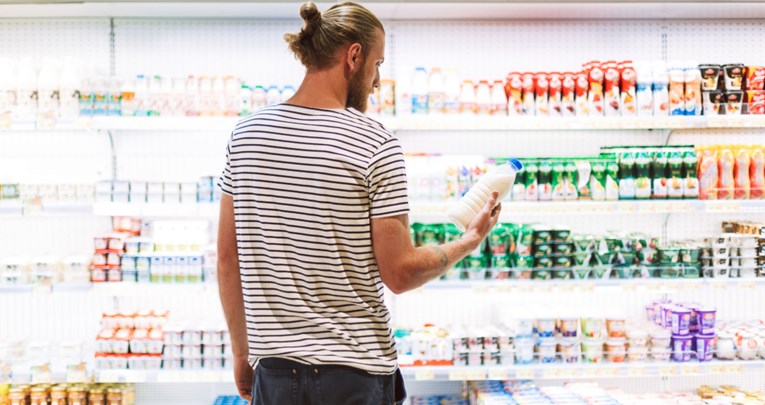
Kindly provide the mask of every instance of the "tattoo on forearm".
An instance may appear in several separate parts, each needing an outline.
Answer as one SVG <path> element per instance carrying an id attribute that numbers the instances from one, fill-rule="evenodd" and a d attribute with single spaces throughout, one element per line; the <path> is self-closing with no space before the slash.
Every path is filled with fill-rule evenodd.
<path id="1" fill-rule="evenodd" d="M 440 255 L 441 270 L 445 270 L 447 268 L 448 262 L 448 257 L 445 251 L 439 247 L 437 246 L 433 246 L 433 249 L 437 251 Z"/>

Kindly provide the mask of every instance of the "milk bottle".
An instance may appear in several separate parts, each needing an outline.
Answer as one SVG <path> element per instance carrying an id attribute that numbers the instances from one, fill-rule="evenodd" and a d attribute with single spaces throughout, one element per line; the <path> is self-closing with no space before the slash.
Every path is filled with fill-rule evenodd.
<path id="1" fill-rule="evenodd" d="M 461 84 L 460 105 L 460 111 L 462 114 L 471 115 L 476 113 L 476 91 L 475 86 L 472 81 L 466 80 Z"/>
<path id="2" fill-rule="evenodd" d="M 508 100 L 505 92 L 504 85 L 505 84 L 501 81 L 498 80 L 493 83 L 491 90 L 491 102 L 490 115 L 507 115 L 508 105 Z"/>
<path id="3" fill-rule="evenodd" d="M 479 213 L 489 199 L 493 191 L 498 192 L 498 196 L 497 201 L 502 201 L 511 189 L 515 180 L 516 173 L 522 169 L 523 165 L 516 159 L 510 159 L 507 164 L 500 165 L 491 169 L 479 179 L 477 183 L 463 196 L 461 200 L 450 209 L 448 214 L 450 218 L 461 231 L 465 231 L 474 217 Z"/>
<path id="4" fill-rule="evenodd" d="M 437 113 L 444 113 L 445 103 L 444 79 L 440 68 L 436 67 L 431 70 L 428 85 L 428 112 L 432 114 Z"/>
<path id="5" fill-rule="evenodd" d="M 489 115 L 491 110 L 491 100 L 492 102 L 491 93 L 491 87 L 487 80 L 481 80 L 478 85 L 476 89 L 476 112 L 480 115 Z"/>
<path id="6" fill-rule="evenodd" d="M 424 114 L 428 113 L 428 74 L 424 67 L 417 67 L 415 71 L 412 83 L 412 113 L 419 114 Z"/>

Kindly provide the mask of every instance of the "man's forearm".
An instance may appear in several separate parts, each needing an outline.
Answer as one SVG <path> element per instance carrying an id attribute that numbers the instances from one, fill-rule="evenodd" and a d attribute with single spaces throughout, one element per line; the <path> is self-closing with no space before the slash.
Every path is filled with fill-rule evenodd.
<path id="1" fill-rule="evenodd" d="M 237 262 L 225 262 L 219 261 L 217 273 L 218 277 L 219 293 L 229 332 L 231 338 L 232 352 L 235 357 L 248 357 L 248 341 L 243 296 L 241 281 L 240 270 Z"/>
<path id="2" fill-rule="evenodd" d="M 480 245 L 481 240 L 467 235 L 461 239 L 437 246 L 427 246 L 419 247 L 414 250 L 414 258 L 410 263 L 409 269 L 402 278 L 400 287 L 398 293 L 415 289 L 440 276 L 467 256 Z"/>

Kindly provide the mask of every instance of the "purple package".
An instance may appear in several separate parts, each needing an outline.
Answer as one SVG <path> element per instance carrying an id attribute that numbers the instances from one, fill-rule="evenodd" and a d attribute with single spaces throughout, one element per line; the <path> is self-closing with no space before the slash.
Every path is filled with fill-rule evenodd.
<path id="1" fill-rule="evenodd" d="M 699 330 L 701 334 L 707 335 L 714 334 L 715 330 L 716 316 L 716 309 L 712 307 L 701 307 L 696 310 L 698 316 Z"/>
<path id="2" fill-rule="evenodd" d="M 691 311 L 688 309 L 675 306 L 677 307 L 672 308 L 670 313 L 671 321 L 671 327 L 673 335 L 681 335 L 685 336 L 690 334 L 690 327 Z"/>
<path id="3" fill-rule="evenodd" d="M 655 301 L 653 302 L 654 312 L 654 323 L 661 326 L 663 323 L 663 314 L 662 307 L 664 304 L 668 304 L 668 302 L 662 301 Z"/>
<path id="4" fill-rule="evenodd" d="M 699 362 L 704 362 L 712 360 L 713 355 L 714 351 L 715 334 L 705 335 L 698 334 L 694 336 L 694 344 L 698 359 Z"/>
<path id="5" fill-rule="evenodd" d="M 689 330 L 693 334 L 699 333 L 700 327 L 699 322 L 698 309 L 702 306 L 698 304 L 691 304 L 685 307 L 690 310 L 691 314 Z"/>
<path id="6" fill-rule="evenodd" d="M 672 335 L 672 357 L 673 361 L 678 362 L 688 362 L 691 357 L 691 346 L 693 338 L 689 335 Z"/>
<path id="7" fill-rule="evenodd" d="M 656 318 L 655 307 L 654 309 L 654 304 L 650 304 L 645 307 L 645 311 L 646 319 L 649 322 L 655 322 Z"/>
<path id="8" fill-rule="evenodd" d="M 660 326 L 665 328 L 670 329 L 672 325 L 671 322 L 672 321 L 671 312 L 674 307 L 675 306 L 669 303 L 661 304 L 661 321 Z"/>

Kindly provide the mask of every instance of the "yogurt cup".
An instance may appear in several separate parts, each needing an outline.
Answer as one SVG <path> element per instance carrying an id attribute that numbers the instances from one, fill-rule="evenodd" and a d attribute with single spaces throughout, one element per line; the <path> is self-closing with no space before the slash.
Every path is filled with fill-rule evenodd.
<path id="1" fill-rule="evenodd" d="M 700 332 L 699 317 L 698 310 L 702 306 L 698 304 L 690 304 L 685 307 L 690 310 L 691 314 L 689 328 L 691 334 L 697 334 Z"/>
<path id="2" fill-rule="evenodd" d="M 603 356 L 603 341 L 599 339 L 586 339 L 581 342 L 582 350 L 582 358 L 585 363 L 598 363 L 602 362 Z"/>
<path id="3" fill-rule="evenodd" d="M 656 314 L 654 307 L 654 303 L 649 305 L 645 306 L 645 316 L 647 321 L 650 322 L 655 322 L 655 318 Z"/>
<path id="4" fill-rule="evenodd" d="M 627 356 L 626 360 L 629 362 L 642 362 L 646 360 L 648 356 L 649 349 L 646 347 L 630 346 L 627 350 Z"/>
<path id="5" fill-rule="evenodd" d="M 515 347 L 515 359 L 517 364 L 523 364 L 521 365 L 530 364 L 533 362 L 534 354 L 534 342 L 530 339 L 517 339 Z"/>
<path id="6" fill-rule="evenodd" d="M 609 363 L 624 363 L 626 355 L 625 340 L 623 339 L 608 339 L 605 344 L 606 357 Z"/>
<path id="7" fill-rule="evenodd" d="M 734 337 L 730 332 L 722 331 L 717 334 L 717 337 L 715 343 L 715 354 L 718 359 L 725 360 L 734 360 L 737 354 L 736 345 L 734 341 Z"/>
<path id="8" fill-rule="evenodd" d="M 545 318 L 541 319 L 537 319 L 534 324 L 534 329 L 536 334 L 541 338 L 554 337 L 555 333 L 555 319 L 549 318 Z"/>
<path id="9" fill-rule="evenodd" d="M 715 330 L 716 320 L 716 308 L 712 307 L 700 307 L 696 309 L 698 321 L 698 329 L 701 335 L 705 335 L 714 334 Z"/>
<path id="10" fill-rule="evenodd" d="M 699 334 L 694 336 L 694 343 L 695 349 L 697 356 L 698 362 L 706 362 L 712 360 L 714 354 L 715 348 L 715 334 L 707 335 L 703 335 Z"/>
<path id="11" fill-rule="evenodd" d="M 547 339 L 540 339 L 539 343 L 537 347 L 538 355 L 540 363 L 555 363 L 557 358 L 556 352 L 557 348 L 557 344 L 554 338 Z"/>
<path id="12" fill-rule="evenodd" d="M 757 338 L 753 333 L 746 331 L 741 331 L 737 336 L 736 342 L 737 354 L 738 357 L 743 360 L 753 360 L 758 357 L 758 352 L 759 342 Z"/>
<path id="13" fill-rule="evenodd" d="M 534 325 L 534 321 L 530 320 L 522 319 L 516 322 L 516 338 L 531 338 L 533 335 Z"/>
<path id="14" fill-rule="evenodd" d="M 684 308 L 675 306 L 677 307 L 672 308 L 670 313 L 671 317 L 671 330 L 674 335 L 689 335 L 690 333 L 691 310 Z"/>
<path id="15" fill-rule="evenodd" d="M 689 335 L 672 335 L 672 360 L 678 362 L 687 362 L 690 360 L 692 351 L 692 344 L 693 338 Z"/>
<path id="16" fill-rule="evenodd" d="M 564 318 L 560 320 L 560 325 L 559 329 L 561 337 L 577 337 L 579 326 L 579 322 L 578 318 Z"/>
<path id="17" fill-rule="evenodd" d="M 580 344 L 574 339 L 563 339 L 558 343 L 558 348 L 561 355 L 561 358 L 564 363 L 578 363 L 581 358 Z"/>
<path id="18" fill-rule="evenodd" d="M 648 334 L 645 330 L 637 329 L 628 329 L 626 333 L 628 347 L 646 347 L 648 343 Z"/>
<path id="19" fill-rule="evenodd" d="M 624 338 L 626 333 L 626 321 L 622 318 L 607 318 L 606 321 L 606 326 L 609 338 Z"/>
<path id="20" fill-rule="evenodd" d="M 650 352 L 651 357 L 654 361 L 661 362 L 665 362 L 669 361 L 671 353 L 671 349 L 663 347 L 651 347 Z"/>
<path id="21" fill-rule="evenodd" d="M 652 348 L 665 348 L 669 349 L 671 346 L 671 333 L 666 330 L 657 330 L 650 333 L 651 344 Z"/>
<path id="22" fill-rule="evenodd" d="M 602 334 L 603 324 L 603 320 L 599 318 L 583 318 L 581 323 L 582 327 L 582 333 L 585 338 L 590 338 L 599 339 Z"/>

